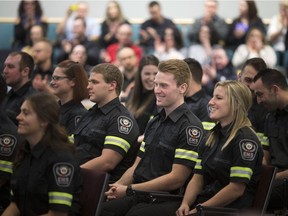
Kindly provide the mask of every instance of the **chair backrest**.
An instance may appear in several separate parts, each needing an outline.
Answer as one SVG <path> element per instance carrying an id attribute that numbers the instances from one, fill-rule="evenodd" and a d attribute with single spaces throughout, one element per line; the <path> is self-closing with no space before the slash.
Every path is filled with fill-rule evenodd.
<path id="1" fill-rule="evenodd" d="M 96 216 L 100 215 L 101 207 L 105 197 L 105 192 L 108 186 L 109 180 L 109 174 L 101 171 L 98 171 L 81 168 L 81 172 L 83 181 L 83 185 L 81 194 L 80 195 L 81 215 L 86 216 Z"/>
<path id="2" fill-rule="evenodd" d="M 261 215 L 264 215 L 265 212 L 270 198 L 271 193 L 274 180 L 276 175 L 277 169 L 276 167 L 269 165 L 263 165 L 262 168 L 262 173 L 257 187 L 256 192 L 253 203 L 253 209 L 258 210 Z"/>

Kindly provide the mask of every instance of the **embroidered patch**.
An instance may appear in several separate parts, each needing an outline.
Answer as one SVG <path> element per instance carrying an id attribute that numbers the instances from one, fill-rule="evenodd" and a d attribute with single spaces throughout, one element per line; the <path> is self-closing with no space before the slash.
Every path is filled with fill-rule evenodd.
<path id="1" fill-rule="evenodd" d="M 199 144 L 202 138 L 203 133 L 201 129 L 198 127 L 194 126 L 190 126 L 186 128 L 186 132 L 187 142 L 189 145 L 196 146 Z"/>
<path id="2" fill-rule="evenodd" d="M 120 133 L 129 134 L 133 126 L 133 123 L 131 119 L 127 117 L 123 116 L 119 116 L 118 119 L 118 130 Z"/>
<path id="3" fill-rule="evenodd" d="M 4 134 L 0 135 L 0 155 L 3 156 L 11 156 L 14 150 L 17 143 L 17 140 L 15 136 L 8 134 Z"/>
<path id="4" fill-rule="evenodd" d="M 53 167 L 53 171 L 55 179 L 57 185 L 61 187 L 69 187 L 73 177 L 74 171 L 74 167 L 69 163 L 55 163 Z"/>
<path id="5" fill-rule="evenodd" d="M 77 125 L 81 117 L 80 114 L 79 116 L 75 116 L 74 120 L 75 122 L 75 127 Z"/>
<path id="6" fill-rule="evenodd" d="M 253 161 L 256 155 L 256 151 L 257 153 L 258 148 L 257 144 L 254 141 L 250 140 L 244 139 L 239 142 L 239 145 L 242 159 L 244 160 Z"/>

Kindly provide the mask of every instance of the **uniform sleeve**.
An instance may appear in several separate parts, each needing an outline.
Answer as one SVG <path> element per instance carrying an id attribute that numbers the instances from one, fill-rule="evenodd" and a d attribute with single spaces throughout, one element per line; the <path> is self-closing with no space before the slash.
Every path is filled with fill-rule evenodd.
<path id="1" fill-rule="evenodd" d="M 69 212 L 73 202 L 74 196 L 78 196 L 75 191 L 78 190 L 75 188 L 81 184 L 79 178 L 80 174 L 80 170 L 79 165 L 75 163 L 76 159 L 74 159 L 69 153 L 63 152 L 53 164 L 51 168 L 52 170 L 49 175 L 49 187 L 48 192 L 50 209 L 52 210 L 64 212 Z"/>
<path id="2" fill-rule="evenodd" d="M 12 173 L 13 163 L 15 153 L 18 140 L 17 136 L 13 134 L 9 133 L 5 133 L 0 132 L 0 179 L 10 179 Z"/>
<path id="3" fill-rule="evenodd" d="M 179 138 L 178 144 L 179 143 L 175 151 L 174 163 L 179 164 L 181 164 L 194 168 L 196 162 L 198 157 L 198 146 L 202 143 L 203 135 L 204 134 L 202 125 L 194 125 L 188 122 L 184 124 L 183 125 L 178 136 Z"/>
<path id="4" fill-rule="evenodd" d="M 107 134 L 105 138 L 104 144 L 104 148 L 108 149 L 112 149 L 120 154 L 124 157 L 132 146 L 136 141 L 139 135 L 139 131 L 138 126 L 136 122 L 130 115 L 125 114 L 115 115 L 111 120 L 108 125 Z"/>
<path id="5" fill-rule="evenodd" d="M 233 182 L 240 182 L 248 184 L 253 174 L 253 172 L 262 160 L 263 154 L 261 154 L 262 149 L 260 144 L 255 135 L 255 138 L 243 134 L 240 136 L 235 141 L 235 143 L 231 143 L 228 145 L 232 144 L 233 146 L 233 158 L 230 169 L 230 181 Z"/>

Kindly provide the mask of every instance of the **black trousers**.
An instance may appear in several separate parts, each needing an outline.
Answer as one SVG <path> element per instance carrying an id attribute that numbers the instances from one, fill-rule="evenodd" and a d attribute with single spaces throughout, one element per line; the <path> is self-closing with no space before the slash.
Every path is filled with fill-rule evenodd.
<path id="1" fill-rule="evenodd" d="M 176 210 L 180 207 L 181 201 L 173 201 L 158 203 L 136 202 L 135 201 L 132 196 L 130 197 L 125 197 L 115 200 L 108 201 L 104 203 L 102 207 L 101 216 L 164 216 L 162 215 L 169 216 L 175 216 L 176 214 Z"/>

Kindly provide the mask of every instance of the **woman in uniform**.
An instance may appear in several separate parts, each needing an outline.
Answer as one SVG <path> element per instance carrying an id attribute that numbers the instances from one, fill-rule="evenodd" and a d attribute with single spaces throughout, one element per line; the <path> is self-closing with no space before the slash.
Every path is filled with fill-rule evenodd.
<path id="1" fill-rule="evenodd" d="M 224 207 L 228 207 L 240 209 L 251 206 L 255 192 L 257 183 L 260 177 L 261 164 L 263 156 L 263 152 L 256 134 L 253 130 L 247 113 L 252 103 L 252 96 L 250 90 L 243 84 L 238 81 L 224 81 L 216 83 L 213 96 L 208 105 L 211 119 L 218 122 L 209 134 L 205 145 L 200 148 L 197 162 L 194 169 L 194 174 L 187 187 L 185 193 L 182 203 L 176 213 L 179 216 L 191 214 L 197 212 L 195 205 L 200 204 L 203 206 Z"/>
<path id="2" fill-rule="evenodd" d="M 21 107 L 21 111 L 17 118 L 19 122 L 18 132 L 25 140 L 21 147 L 22 147 L 18 154 L 13 171 L 11 182 L 12 196 L 12 201 L 3 214 L 4 216 L 11 215 L 52 215 L 56 216 L 71 215 L 79 215 L 79 197 L 81 184 L 79 163 L 78 165 L 74 156 L 74 147 L 69 141 L 64 129 L 59 122 L 59 117 L 60 113 L 59 106 L 53 95 L 45 93 L 36 93 L 26 98 Z"/>
<path id="3" fill-rule="evenodd" d="M 59 98 L 61 107 L 60 109 L 61 113 L 60 118 L 60 122 L 66 129 L 68 135 L 73 134 L 77 123 L 81 116 L 87 111 L 83 105 L 82 105 L 81 101 L 88 97 L 87 85 L 88 87 L 88 79 L 85 71 L 82 65 L 78 63 L 74 62 L 70 60 L 66 60 L 59 63 L 56 67 L 53 73 L 52 79 L 50 83 L 54 94 Z"/>

